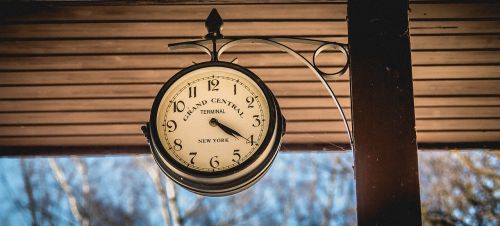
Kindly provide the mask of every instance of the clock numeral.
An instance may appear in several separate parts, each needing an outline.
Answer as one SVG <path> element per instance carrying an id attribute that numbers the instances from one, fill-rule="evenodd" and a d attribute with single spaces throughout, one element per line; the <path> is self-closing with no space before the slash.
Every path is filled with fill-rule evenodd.
<path id="1" fill-rule="evenodd" d="M 172 132 L 176 130 L 177 126 L 177 124 L 174 120 L 170 120 L 168 121 L 167 121 L 166 125 L 168 128 L 169 129 L 168 132 Z"/>
<path id="2" fill-rule="evenodd" d="M 197 87 L 195 86 L 193 87 L 189 87 L 189 98 L 195 98 L 197 95 L 197 91 L 196 93 Z"/>
<path id="3" fill-rule="evenodd" d="M 236 150 L 235 149 L 233 153 L 233 157 L 232 161 L 238 163 L 239 163 L 239 162 L 241 158 L 241 154 L 240 156 L 239 151 L 241 150 L 237 149 Z"/>
<path id="4" fill-rule="evenodd" d="M 246 99 L 246 101 L 248 104 L 248 108 L 254 108 L 253 104 L 255 100 L 254 97 L 250 96 L 249 95 Z"/>
<path id="5" fill-rule="evenodd" d="M 191 164 L 195 164 L 194 160 L 195 156 L 196 158 L 197 152 L 190 152 L 189 155 L 192 156 L 190 162 Z"/>
<path id="6" fill-rule="evenodd" d="M 175 139 L 174 142 L 174 148 L 172 148 L 176 151 L 178 151 L 182 150 L 182 140 L 180 139 Z"/>
<path id="7" fill-rule="evenodd" d="M 255 120 L 255 121 L 252 125 L 253 127 L 257 127 L 261 125 L 261 120 L 259 119 L 259 115 L 253 115 L 253 117 Z"/>
<path id="8" fill-rule="evenodd" d="M 208 80 L 208 91 L 217 91 L 220 90 L 216 87 L 219 85 L 219 80 L 215 79 L 213 80 Z"/>
<path id="9" fill-rule="evenodd" d="M 253 146 L 255 144 L 254 139 L 254 135 L 252 135 L 248 138 L 250 139 L 247 139 L 246 143 L 248 143 L 252 145 Z"/>
<path id="10" fill-rule="evenodd" d="M 173 104 L 173 108 L 174 112 L 183 112 L 185 109 L 185 103 L 183 101 L 179 101 L 175 102 L 174 100 Z"/>
<path id="11" fill-rule="evenodd" d="M 217 159 L 218 156 L 213 156 L 210 160 L 210 166 L 213 168 L 217 168 L 219 165 L 219 161 Z"/>
<path id="12" fill-rule="evenodd" d="M 233 86 L 234 87 L 233 92 L 234 90 L 234 95 L 238 94 L 237 93 L 237 87 L 235 83 Z"/>

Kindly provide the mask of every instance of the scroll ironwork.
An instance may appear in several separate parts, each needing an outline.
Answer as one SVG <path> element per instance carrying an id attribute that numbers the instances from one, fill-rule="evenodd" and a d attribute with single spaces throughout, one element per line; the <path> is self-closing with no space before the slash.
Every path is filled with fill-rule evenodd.
<path id="1" fill-rule="evenodd" d="M 295 57 L 310 69 L 316 76 L 325 88 L 335 104 L 343 121 L 347 134 L 351 148 L 353 148 L 353 141 L 350 127 L 344 111 L 335 93 L 332 88 L 328 83 L 327 79 L 339 77 L 346 73 L 349 67 L 349 54 L 347 44 L 336 42 L 327 41 L 295 37 L 224 37 L 221 32 L 223 23 L 222 19 L 215 8 L 213 9 L 205 22 L 208 32 L 204 39 L 168 44 L 169 50 L 194 49 L 199 49 L 210 56 L 211 61 L 219 61 L 221 55 L 229 49 L 241 44 L 263 44 L 272 46 Z M 330 73 L 321 70 L 317 63 L 317 59 L 320 54 L 328 50 L 340 51 L 345 58 L 345 63 L 340 69 L 334 72 Z M 307 57 L 284 43 L 298 43 L 317 46 L 312 56 L 312 61 L 308 60 Z"/>

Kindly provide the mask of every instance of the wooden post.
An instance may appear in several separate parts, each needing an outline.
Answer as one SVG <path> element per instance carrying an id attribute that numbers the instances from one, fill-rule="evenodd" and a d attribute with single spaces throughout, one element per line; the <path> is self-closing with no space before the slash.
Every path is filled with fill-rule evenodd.
<path id="1" fill-rule="evenodd" d="M 350 71 L 354 147 L 358 225 L 421 225 L 418 166 L 412 81 L 411 58 L 408 25 L 408 0 L 392 1 L 348 0 L 348 25 L 350 53 L 351 60 Z"/>

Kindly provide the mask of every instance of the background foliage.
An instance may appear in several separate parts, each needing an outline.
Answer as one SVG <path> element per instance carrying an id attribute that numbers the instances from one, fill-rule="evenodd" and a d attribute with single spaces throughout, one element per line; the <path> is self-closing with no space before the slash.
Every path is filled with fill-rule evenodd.
<path id="1" fill-rule="evenodd" d="M 266 176 L 252 188 L 233 196 L 212 198 L 198 196 L 175 185 L 162 174 L 149 155 L 135 156 L 41 158 L 0 158 L 0 221 L 7 225 L 192 225 L 356 225 L 355 187 L 352 169 L 352 153 L 313 152 L 301 153 L 281 153 Z M 500 151 L 437 152 L 426 151 L 420 153 L 419 158 L 423 219 L 425 225 L 498 225 L 500 221 Z"/>

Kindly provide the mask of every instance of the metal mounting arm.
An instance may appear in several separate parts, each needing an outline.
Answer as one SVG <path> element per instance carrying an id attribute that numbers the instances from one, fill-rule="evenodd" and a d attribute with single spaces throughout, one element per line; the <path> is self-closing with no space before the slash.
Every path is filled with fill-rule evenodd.
<path id="1" fill-rule="evenodd" d="M 265 44 L 275 47 L 293 56 L 310 68 L 326 89 L 336 105 L 346 130 L 351 148 L 353 148 L 353 141 L 350 127 L 342 107 L 337 97 L 332 89 L 329 85 L 326 79 L 345 74 L 349 66 L 349 56 L 347 44 L 311 39 L 292 37 L 224 37 L 221 33 L 223 22 L 216 9 L 213 9 L 205 22 L 208 32 L 204 39 L 170 44 L 168 46 L 170 50 L 175 50 L 192 48 L 199 49 L 208 54 L 212 61 L 218 61 L 223 53 L 229 49 L 240 44 L 252 43 Z M 345 63 L 340 70 L 330 73 L 322 71 L 316 64 L 316 60 L 321 53 L 327 50 L 334 50 L 342 52 L 345 58 Z M 314 52 L 312 58 L 312 62 L 308 60 L 305 56 L 283 43 L 299 43 L 318 46 Z M 220 48 L 216 48 L 219 43 Z M 211 45 L 212 48 L 206 47 Z"/>

